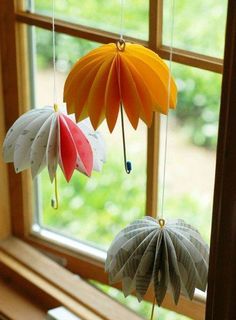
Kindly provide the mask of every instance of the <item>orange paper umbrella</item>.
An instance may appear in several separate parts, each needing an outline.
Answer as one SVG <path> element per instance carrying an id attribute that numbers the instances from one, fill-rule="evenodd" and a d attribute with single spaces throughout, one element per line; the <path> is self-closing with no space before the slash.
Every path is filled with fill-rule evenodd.
<path id="1" fill-rule="evenodd" d="M 155 53 L 149 49 L 137 44 L 125 43 L 122 39 L 116 44 L 110 43 L 93 50 L 79 60 L 74 66 L 67 77 L 64 89 L 64 100 L 67 105 L 67 109 L 68 113 L 75 113 L 77 120 L 81 120 L 87 117 L 89 117 L 94 128 L 96 129 L 105 117 L 111 133 L 116 123 L 120 106 L 123 105 L 125 111 L 132 126 L 136 129 L 140 117 L 149 127 L 152 122 L 153 112 L 156 111 L 164 114 L 168 114 L 168 107 L 175 108 L 176 104 L 177 90 L 176 85 L 165 62 Z"/>

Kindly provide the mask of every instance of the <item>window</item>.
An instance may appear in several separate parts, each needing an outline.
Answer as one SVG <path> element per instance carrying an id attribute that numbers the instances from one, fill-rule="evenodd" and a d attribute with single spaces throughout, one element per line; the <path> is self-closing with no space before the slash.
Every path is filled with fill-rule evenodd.
<path id="1" fill-rule="evenodd" d="M 19 202 L 13 206 L 13 216 L 17 217 L 20 211 L 22 215 L 20 222 L 14 222 L 14 234 L 22 237 L 30 243 L 65 260 L 69 269 L 87 278 L 107 283 L 103 270 L 104 252 L 100 250 L 106 248 L 115 233 L 124 225 L 145 213 L 156 216 L 158 205 L 158 193 L 161 188 L 162 160 L 157 157 L 161 153 L 162 129 L 162 121 L 157 114 L 153 126 L 147 133 L 145 127 L 140 126 L 137 132 L 127 129 L 129 157 L 133 158 L 134 168 L 131 179 L 121 172 L 117 173 L 118 178 L 113 181 L 116 190 L 122 181 L 121 195 L 117 198 L 117 192 L 106 194 L 111 182 L 114 168 L 122 171 L 122 151 L 120 146 L 120 160 L 110 147 L 112 139 L 119 139 L 119 129 L 108 142 L 109 159 L 102 174 L 96 176 L 89 181 L 80 176 L 76 176 L 69 185 L 61 189 L 61 213 L 50 209 L 50 199 L 47 195 L 53 191 L 46 188 L 43 175 L 39 184 L 39 197 L 36 193 L 39 214 L 31 217 L 32 205 L 29 201 L 30 197 L 24 197 L 32 187 L 28 173 L 16 177 L 12 172 L 10 179 L 12 191 L 17 185 L 17 197 L 16 192 L 11 195 Z M 170 116 L 168 159 L 166 210 L 172 215 L 179 215 L 199 227 L 205 238 L 209 239 L 215 155 L 211 148 L 215 150 L 221 82 L 224 22 L 219 26 L 217 16 L 225 22 L 226 1 L 202 2 L 202 6 L 184 1 L 176 3 L 176 27 L 174 36 L 173 65 L 173 72 L 179 87 L 179 103 L 175 115 Z M 83 4 L 74 6 L 75 1 L 61 1 L 56 8 L 57 54 L 57 71 L 58 93 L 62 91 L 62 85 L 69 67 L 78 57 L 99 44 L 118 39 L 119 27 L 119 1 L 111 1 L 109 8 L 104 5 L 105 11 L 89 20 L 90 6 L 95 5 L 98 1 L 87 1 Z M 49 1 L 34 1 L 34 11 L 27 11 L 19 5 L 16 12 L 17 25 L 18 63 L 21 69 L 19 77 L 27 79 L 31 74 L 31 83 L 35 82 L 35 92 L 29 87 L 27 93 L 23 87 L 19 90 L 22 94 L 21 100 L 14 103 L 20 107 L 11 115 L 7 115 L 7 125 L 29 106 L 29 92 L 36 99 L 35 104 L 40 106 L 51 102 L 51 96 L 42 95 L 43 85 L 47 88 L 52 74 L 50 67 L 51 50 L 45 51 L 45 47 L 51 44 L 51 7 Z M 126 38 L 149 47 L 168 60 L 170 54 L 168 25 L 169 1 L 149 1 L 133 1 L 125 9 L 127 25 Z M 191 317 L 195 311 L 202 317 L 205 303 L 187 302 L 183 298 L 178 308 L 174 307 L 167 298 L 165 306 Z M 204 23 L 199 23 L 199 31 L 195 27 L 195 22 L 187 19 L 188 13 L 192 11 L 203 18 Z M 104 219 L 99 235 L 94 232 L 94 226 L 89 220 L 98 221 Z M 87 191 L 94 193 L 93 208 L 86 198 Z M 29 51 L 29 64 L 22 54 L 23 50 Z M 207 13 L 214 18 L 211 24 L 207 23 Z M 103 17 L 109 14 L 109 19 L 105 26 Z M 106 203 L 98 203 L 105 193 Z M 70 212 L 65 211 L 70 201 Z M 209 83 L 215 83 L 214 88 L 209 87 Z M 198 295 L 195 300 L 204 301 Z M 215 37 L 207 36 L 201 41 L 206 33 Z M 23 43 L 22 39 L 28 39 L 28 43 Z M 82 240 L 80 245 L 74 238 Z M 219 42 L 222 47 L 214 46 Z M 138 154 L 143 155 L 136 161 Z M 71 9 L 66 14 L 66 7 Z M 204 149 L 198 146 L 204 146 L 209 149 Z M 198 20 L 194 14 L 196 25 Z M 71 240 L 67 235 L 74 236 Z M 189 305 L 194 306 L 189 311 Z M 205 165 L 198 167 L 201 162 Z M 122 198 L 125 202 L 119 203 Z"/>

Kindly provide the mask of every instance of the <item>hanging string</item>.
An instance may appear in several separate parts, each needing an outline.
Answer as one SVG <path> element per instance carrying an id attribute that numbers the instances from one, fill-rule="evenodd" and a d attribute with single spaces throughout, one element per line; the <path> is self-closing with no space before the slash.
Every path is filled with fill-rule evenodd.
<path id="1" fill-rule="evenodd" d="M 55 0 L 52 0 L 52 40 L 53 58 L 53 100 L 55 106 L 56 104 L 57 99 L 56 88 L 56 49 L 55 32 Z"/>
<path id="2" fill-rule="evenodd" d="M 173 43 L 174 27 L 175 7 L 175 0 L 171 0 L 171 6 L 170 10 L 171 14 L 170 38 L 170 49 L 169 68 L 168 89 L 167 106 L 167 110 L 169 110 L 170 103 L 171 83 L 172 64 L 173 56 Z M 165 133 L 164 148 L 164 152 L 163 177 L 162 186 L 161 205 L 159 217 L 159 218 L 163 218 L 164 210 L 165 195 L 166 183 L 166 170 L 167 156 L 168 136 L 168 129 L 169 117 L 167 113 L 165 125 L 165 130 L 164 135 Z"/>
<path id="3" fill-rule="evenodd" d="M 123 40 L 124 28 L 124 0 L 120 0 L 120 8 L 121 6 L 120 15 L 120 40 Z"/>
<path id="4" fill-rule="evenodd" d="M 165 220 L 163 219 L 164 209 L 165 192 L 166 180 L 166 170 L 167 156 L 168 134 L 168 122 L 169 118 L 167 113 L 165 125 L 165 130 L 164 151 L 164 156 L 163 173 L 162 190 L 161 203 L 161 207 L 159 217 L 159 224 L 162 229 L 165 225 Z M 175 6 L 175 0 L 171 0 L 171 9 L 170 7 L 171 17 L 170 38 L 170 48 L 169 69 L 168 87 L 167 106 L 167 110 L 169 110 L 170 103 L 171 83 L 172 66 L 173 54 L 173 42 L 174 28 Z M 150 320 L 154 320 L 155 302 L 155 294 L 154 297 Z"/>
<path id="5" fill-rule="evenodd" d="M 56 50 L 55 31 L 55 0 L 52 0 L 52 41 L 53 61 L 53 101 L 54 111 L 57 112 L 58 110 L 57 100 L 56 85 Z M 54 184 L 54 199 L 51 199 L 51 205 L 54 209 L 58 209 L 59 206 L 58 193 L 57 172 L 55 175 Z"/>
<path id="6" fill-rule="evenodd" d="M 122 103 L 120 104 L 121 120 L 122 138 L 123 145 L 123 149 L 124 167 L 127 174 L 131 174 L 130 173 L 132 169 L 132 165 L 130 161 L 127 161 L 126 148 L 125 134 L 124 121 L 124 116 Z M 120 0 L 120 8 L 121 6 L 120 13 L 120 38 L 117 43 L 117 49 L 120 51 L 124 51 L 125 49 L 125 41 L 123 37 L 124 31 L 124 0 Z"/>

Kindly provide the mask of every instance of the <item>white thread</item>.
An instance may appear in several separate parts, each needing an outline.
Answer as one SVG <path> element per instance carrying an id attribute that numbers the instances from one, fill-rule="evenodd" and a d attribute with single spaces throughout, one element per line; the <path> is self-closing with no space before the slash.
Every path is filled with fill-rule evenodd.
<path id="1" fill-rule="evenodd" d="M 120 0 L 120 4 L 121 8 L 120 13 L 120 40 L 123 40 L 124 30 L 124 1 L 126 0 Z"/>
<path id="2" fill-rule="evenodd" d="M 55 34 L 55 0 L 52 0 L 52 37 L 53 55 L 53 103 L 56 104 L 57 104 L 57 100 L 56 85 L 56 51 Z"/>
<path id="3" fill-rule="evenodd" d="M 175 4 L 175 0 L 171 0 L 171 22 L 170 43 L 170 49 L 169 68 L 168 89 L 167 106 L 169 111 L 170 102 L 171 84 L 172 63 L 173 55 L 173 44 L 174 26 L 174 22 Z M 164 210 L 165 193 L 166 179 L 166 169 L 167 155 L 168 135 L 168 123 L 169 117 L 167 112 L 165 127 L 165 132 L 164 151 L 164 155 L 163 174 L 162 189 L 161 206 L 159 218 L 163 218 Z"/>

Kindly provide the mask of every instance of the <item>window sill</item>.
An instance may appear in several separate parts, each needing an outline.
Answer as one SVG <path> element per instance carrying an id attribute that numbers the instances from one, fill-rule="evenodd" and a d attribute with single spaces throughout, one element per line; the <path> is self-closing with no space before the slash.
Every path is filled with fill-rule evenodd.
<path id="1" fill-rule="evenodd" d="M 25 319 L 44 320 L 46 316 L 46 310 L 42 306 L 37 303 L 32 301 L 32 299 L 29 295 L 25 293 L 25 290 L 16 285 L 10 278 L 5 279 L 0 278 L 0 290 L 1 294 L 0 311 L 0 319 L 16 319 L 21 320 Z"/>
<path id="2" fill-rule="evenodd" d="M 62 235 L 49 230 L 37 227 L 33 231 L 27 239 L 31 245 L 35 246 L 43 251 L 71 271 L 87 279 L 95 280 L 108 285 L 109 283 L 107 275 L 104 271 L 104 266 L 106 257 L 106 253 L 103 251 Z M 188 300 L 185 296 L 181 296 L 179 303 L 176 307 L 171 296 L 167 294 L 162 306 L 173 311 L 184 315 L 196 320 L 201 320 L 205 319 L 205 312 L 206 294 L 198 290 L 197 289 L 193 301 Z M 150 289 L 145 296 L 145 300 L 152 302 L 153 298 L 152 290 Z M 119 289 L 121 288 L 121 283 L 114 286 Z"/>
<path id="3" fill-rule="evenodd" d="M 47 309 L 60 305 L 64 306 L 70 310 L 79 317 L 86 320 L 123 320 L 123 319 L 138 320 L 143 319 L 133 312 L 112 299 L 80 278 L 76 276 L 22 241 L 13 237 L 0 241 L 0 268 L 3 279 L 9 279 L 30 294 L 32 301 L 39 301 L 42 306 Z"/>

